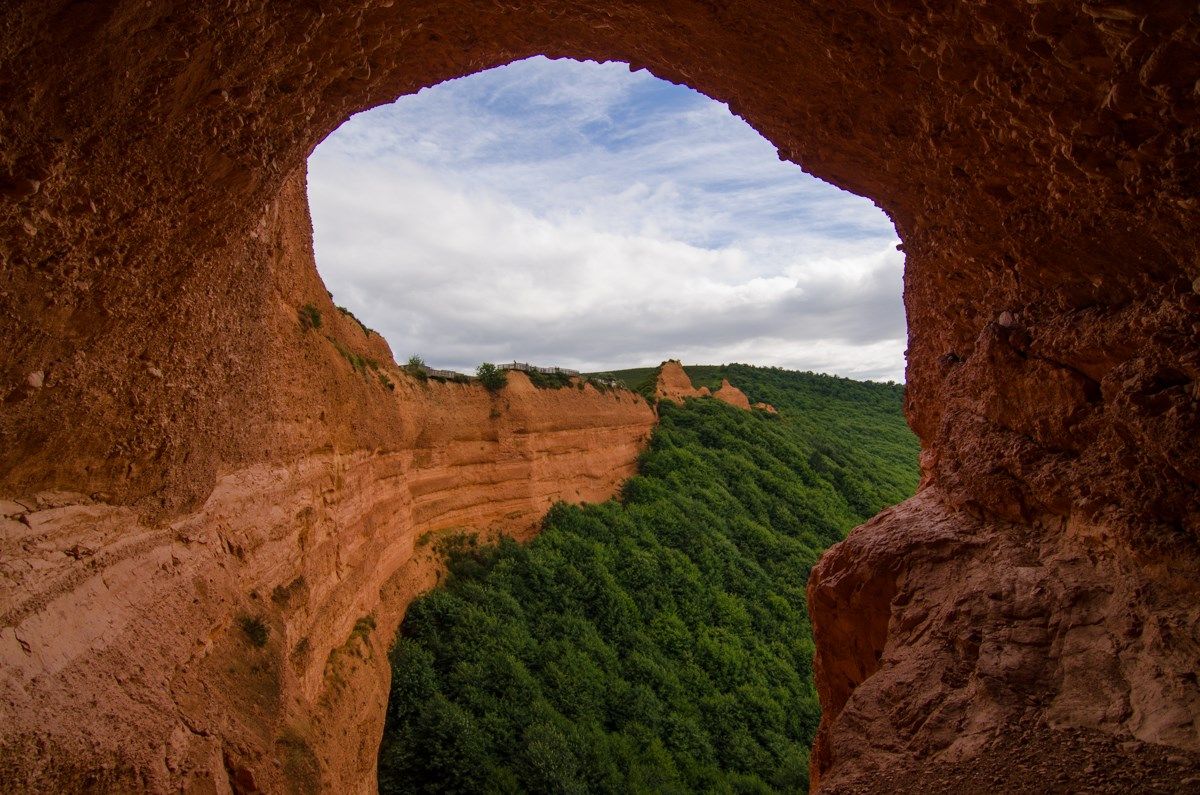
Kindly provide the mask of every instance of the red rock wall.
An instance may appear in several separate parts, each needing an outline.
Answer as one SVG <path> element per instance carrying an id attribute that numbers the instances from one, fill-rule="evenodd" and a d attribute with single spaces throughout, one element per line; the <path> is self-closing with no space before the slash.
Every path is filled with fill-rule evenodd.
<path id="1" fill-rule="evenodd" d="M 519 372 L 496 395 L 477 385 L 417 381 L 396 366 L 384 341 L 335 309 L 314 269 L 303 174 L 289 180 L 251 237 L 262 281 L 247 292 L 214 293 L 215 307 L 190 294 L 159 310 L 168 317 L 156 334 L 120 330 L 120 350 L 156 351 L 121 362 L 124 383 L 110 374 L 111 397 L 93 396 L 90 414 L 61 408 L 71 395 L 74 362 L 49 365 L 39 390 L 25 384 L 8 405 L 5 421 L 42 404 L 62 409 L 62 423 L 83 437 L 54 457 L 41 450 L 9 471 L 0 518 L 0 787 L 4 792 L 149 791 L 371 792 L 388 690 L 387 650 L 410 599 L 435 584 L 441 568 L 434 544 L 447 532 L 531 537 L 550 504 L 607 500 L 632 473 L 656 418 L 650 405 L 630 391 L 538 390 Z M 146 427 L 99 460 L 69 461 L 87 450 L 88 439 L 115 433 L 140 412 Z M 189 475 L 202 477 L 213 456 L 223 459 L 199 504 L 192 504 L 196 483 L 173 488 L 172 449 Z M 214 357 L 204 363 L 178 341 L 170 318 L 181 315 L 212 331 L 214 339 L 198 340 L 190 327 L 178 331 Z M 206 399 L 243 415 L 244 428 L 232 428 L 186 409 Z M 253 647 L 239 622 L 260 617 L 269 629 L 265 647 Z M 144 476 L 166 489 L 142 500 L 124 490 Z M 252 309 L 255 323 L 235 319 L 233 328 L 215 328 L 209 318 Z M 297 310 L 308 302 L 319 308 L 321 327 L 304 330 Z M 157 439 L 161 454 L 141 463 L 132 452 L 139 440 Z M 43 481 L 28 486 L 19 479 L 38 461 L 48 461 Z M 107 488 L 95 488 L 98 465 L 121 475 Z M 377 362 L 355 368 L 349 354 Z M 80 466 L 89 476 L 63 474 Z"/>
<path id="2" fill-rule="evenodd" d="M 624 59 L 725 101 L 806 170 L 876 200 L 894 219 L 907 251 L 908 415 L 924 446 L 922 494 L 856 532 L 818 566 L 810 591 L 826 715 L 815 766 L 827 791 L 858 783 L 905 789 L 964 771 L 988 770 L 989 749 L 1037 744 L 1046 755 L 1009 763 L 990 788 L 1036 780 L 1055 757 L 1074 775 L 1103 775 L 1086 743 L 1114 744 L 1128 770 L 1184 771 L 1196 756 L 1197 553 L 1200 206 L 1197 82 L 1200 60 L 1196 4 L 1178 0 L 1120 3 L 849 0 L 838 4 L 534 1 L 458 7 L 430 0 L 270 3 L 263 0 L 13 1 L 0 10 L 0 359 L 0 497 L 63 489 L 87 494 L 152 532 L 204 509 L 226 476 L 306 460 L 324 448 L 359 455 L 409 450 L 421 424 L 396 423 L 380 386 L 353 374 L 323 337 L 299 332 L 296 305 L 314 300 L 346 341 L 355 333 L 333 313 L 307 256 L 301 170 L 309 150 L 350 114 L 442 80 L 533 54 Z M 240 781 L 244 732 L 203 728 L 196 734 L 215 773 Z M 29 757 L 89 776 L 102 768 L 83 744 Z M 167 687 L 182 650 L 162 639 L 171 666 L 127 664 L 120 673 Z M 192 685 L 195 711 L 219 702 L 219 688 Z M 85 705 L 93 686 L 80 680 L 60 701 Z M 307 757 L 281 736 L 280 754 L 302 769 Z M 83 737 L 114 721 L 78 714 Z M 230 599 L 206 615 L 213 626 L 229 624 Z M 157 782 L 140 763 L 111 775 Z M 14 595 L 28 587 L 5 559 Z"/>
<path id="3" fill-rule="evenodd" d="M 115 791 L 227 791 L 228 784 L 280 793 L 293 784 L 335 792 L 371 791 L 388 690 L 387 649 L 410 598 L 433 585 L 440 572 L 436 540 L 454 532 L 529 538 L 551 503 L 606 500 L 631 473 L 653 423 L 653 412 L 641 397 L 625 392 L 535 389 L 522 374 L 513 374 L 510 386 L 495 396 L 478 386 L 399 381 L 397 391 L 378 396 L 395 423 L 406 427 L 413 441 L 408 447 L 345 450 L 333 445 L 278 463 L 253 465 L 223 474 L 201 507 L 165 521 L 149 520 L 137 510 L 66 492 L 46 492 L 1 504 L 4 625 L 0 633 L 0 778 L 4 791 L 73 792 L 95 785 Z M 265 648 L 254 648 L 239 623 L 245 616 L 263 618 L 269 630 Z M 372 623 L 364 634 L 355 623 L 369 616 Z"/>

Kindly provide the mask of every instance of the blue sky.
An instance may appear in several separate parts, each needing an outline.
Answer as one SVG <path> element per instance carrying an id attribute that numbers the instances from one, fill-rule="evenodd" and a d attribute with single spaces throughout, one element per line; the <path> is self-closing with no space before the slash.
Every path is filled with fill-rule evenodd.
<path id="1" fill-rule="evenodd" d="M 432 365 L 470 371 L 481 361 L 523 360 L 591 370 L 651 365 L 672 357 L 691 363 L 750 362 L 864 378 L 902 380 L 905 336 L 901 289 L 903 259 L 890 220 L 868 200 L 845 193 L 778 159 L 774 147 L 722 104 L 619 63 L 595 64 L 538 57 L 445 83 L 353 117 L 320 145 L 308 160 L 318 270 L 336 299 L 385 336 L 400 361 L 417 352 Z"/>

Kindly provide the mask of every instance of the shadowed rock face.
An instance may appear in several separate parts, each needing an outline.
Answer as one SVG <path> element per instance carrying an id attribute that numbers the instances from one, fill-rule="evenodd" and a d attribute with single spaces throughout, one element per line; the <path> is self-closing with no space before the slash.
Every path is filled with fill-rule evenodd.
<path id="1" fill-rule="evenodd" d="M 45 599 L 29 593 L 26 565 L 5 553 L 3 780 L 13 788 L 27 771 L 56 771 L 51 790 L 91 780 L 97 787 L 283 789 L 283 780 L 339 791 L 370 790 L 374 746 L 383 714 L 330 652 L 325 665 L 300 666 L 352 687 L 326 714 L 342 731 L 341 751 L 310 724 L 325 686 L 290 684 L 276 633 L 253 672 L 226 653 L 236 616 L 263 582 L 289 584 L 295 562 L 252 575 L 214 510 L 232 479 L 261 495 L 256 510 L 320 493 L 303 474 L 326 451 L 351 457 L 420 449 L 419 422 L 397 423 L 394 404 L 315 331 L 299 330 L 296 309 L 309 301 L 349 352 L 387 359 L 378 337 L 359 339 L 329 305 L 311 262 L 302 170 L 308 152 L 350 114 L 446 79 L 532 55 L 622 59 L 727 102 L 779 148 L 779 154 L 831 182 L 874 198 L 895 220 L 907 252 L 908 416 L 922 443 L 922 491 L 857 531 L 818 565 L 809 591 L 825 717 L 813 762 L 826 789 L 915 788 L 985 765 L 1003 747 L 1023 747 L 988 787 L 1040 780 L 1038 764 L 1069 766 L 1076 785 L 1112 772 L 1095 762 L 1101 748 L 1131 768 L 1182 782 L 1197 753 L 1200 49 L 1195 3 L 12 1 L 0 11 L 0 498 L 67 489 L 73 542 Z M 313 653 L 357 642 L 353 619 L 374 604 L 382 614 L 405 601 L 363 574 L 360 558 L 329 550 L 330 583 L 363 577 L 361 586 L 316 589 L 305 608 L 335 614 Z M 116 632 L 88 638 L 50 593 L 84 599 L 85 586 L 112 591 L 114 622 L 133 617 L 141 649 Z M 197 615 L 122 596 L 148 586 L 148 573 L 193 565 L 170 549 L 182 544 L 204 563 L 180 581 L 179 605 L 199 604 Z M 84 639 L 37 661 L 28 634 Z M 219 676 L 257 684 L 254 697 L 227 700 Z M 371 514 L 351 496 L 333 537 Z M 88 579 L 118 558 L 142 561 L 128 575 Z M 117 539 L 125 554 L 97 561 L 95 538 Z M 367 492 L 386 477 L 370 466 L 358 487 Z M 307 520 L 271 519 L 281 538 Z"/>

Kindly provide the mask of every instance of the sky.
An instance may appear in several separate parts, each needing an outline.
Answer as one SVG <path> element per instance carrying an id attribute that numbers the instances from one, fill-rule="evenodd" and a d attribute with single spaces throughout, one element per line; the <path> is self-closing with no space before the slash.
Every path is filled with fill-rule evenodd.
<path id="1" fill-rule="evenodd" d="M 384 336 L 399 362 L 417 353 L 431 366 L 471 372 L 481 362 L 521 361 L 595 371 L 654 365 L 670 357 L 694 364 L 748 363 L 830 373 L 861 379 L 902 381 L 906 330 L 901 295 L 903 259 L 892 222 L 871 201 L 837 189 L 778 159 L 775 148 L 723 104 L 619 63 L 602 64 L 536 57 L 429 88 L 351 118 L 316 148 L 308 162 L 317 267 L 334 299 Z"/>

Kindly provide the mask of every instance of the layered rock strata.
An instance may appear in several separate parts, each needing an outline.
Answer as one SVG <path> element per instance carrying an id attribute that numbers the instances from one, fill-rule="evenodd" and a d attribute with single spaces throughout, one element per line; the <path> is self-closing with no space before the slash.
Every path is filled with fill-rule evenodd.
<path id="1" fill-rule="evenodd" d="M 3 503 L 0 657 L 0 777 L 6 791 L 229 791 L 370 791 L 388 689 L 387 648 L 410 598 L 435 583 L 439 570 L 438 540 L 456 532 L 529 538 L 551 503 L 604 500 L 631 474 L 653 421 L 653 412 L 641 397 L 625 391 L 537 390 L 521 373 L 512 373 L 509 386 L 494 396 L 477 385 L 417 383 L 397 375 L 397 389 L 379 395 L 396 424 L 404 426 L 408 443 L 374 450 L 325 447 L 281 463 L 250 466 L 222 474 L 203 505 L 166 521 L 80 494 L 48 492 Z M 261 622 L 266 642 L 256 646 L 252 622 Z"/>
<path id="2" fill-rule="evenodd" d="M 1187 612 L 1200 601 L 1200 447 L 1200 160 L 1200 20 L 1191 1 L 1031 3 L 857 0 L 830 5 L 686 0 L 663 4 L 541 0 L 455 6 L 430 0 L 269 3 L 262 0 L 12 0 L 0 12 L 0 445 L 0 498 L 69 490 L 107 507 L 79 532 L 71 576 L 87 582 L 87 542 L 114 534 L 124 545 L 198 515 L 235 473 L 276 471 L 327 450 L 354 457 L 416 449 L 372 369 L 369 381 L 343 352 L 383 360 L 377 337 L 354 338 L 355 326 L 330 307 L 311 263 L 302 170 L 311 148 L 353 113 L 444 80 L 535 54 L 623 60 L 726 102 L 776 146 L 780 157 L 877 202 L 894 220 L 906 253 L 907 415 L 923 443 L 921 495 L 856 532 L 817 567 L 810 592 L 826 721 L 814 762 L 822 788 L 923 789 L 950 774 L 989 770 L 996 748 L 1022 748 L 1045 727 L 1045 750 L 1099 787 L 1108 768 L 1094 748 L 1129 748 L 1130 769 L 1173 772 L 1196 758 L 1197 632 Z M 153 788 L 208 765 L 217 789 L 276 781 L 271 764 L 245 761 L 279 711 L 270 695 L 226 705 L 227 678 L 191 667 L 176 691 L 189 716 L 227 710 L 228 721 L 172 730 L 172 747 L 202 750 L 160 754 L 164 691 L 192 657 L 195 626 L 231 627 L 248 593 L 193 577 L 187 585 L 206 616 L 199 625 L 135 596 L 157 569 L 143 561 L 127 577 L 109 577 L 121 609 L 161 650 L 137 660 L 133 637 L 109 663 L 23 680 L 39 666 L 13 629 L 38 614 L 43 637 L 89 635 L 67 612 L 39 612 L 43 600 L 9 560 L 6 649 L 21 655 L 3 733 L 7 782 L 41 769 L 115 788 Z M 348 706 L 329 718 L 367 756 L 377 724 Z M 78 741 L 25 742 L 22 726 L 54 725 L 67 705 Z M 1018 755 L 990 787 L 1041 780 L 1039 756 Z M 312 746 L 278 737 L 275 748 L 305 782 Z M 311 301 L 326 317 L 322 329 L 300 330 L 296 310 Z M 128 687 L 140 695 L 105 712 L 109 691 Z M 247 564 L 226 552 L 227 576 L 239 581 Z M 947 746 L 943 717 L 971 739 Z M 255 510 L 282 499 L 263 482 Z M 335 635 L 350 629 L 357 605 L 339 614 Z M 368 514 L 366 505 L 346 508 L 349 527 Z"/>

